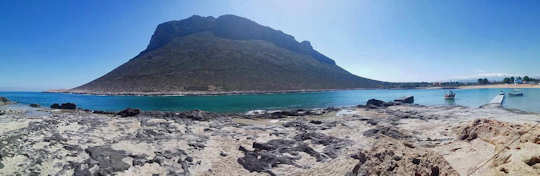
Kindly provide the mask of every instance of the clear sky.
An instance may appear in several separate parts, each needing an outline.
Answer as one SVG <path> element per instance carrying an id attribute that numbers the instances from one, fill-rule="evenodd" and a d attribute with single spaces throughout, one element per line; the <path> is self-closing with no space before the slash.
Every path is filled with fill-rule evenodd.
<path id="1" fill-rule="evenodd" d="M 517 74 L 540 75 L 540 1 L 502 1 L 492 0 L 412 1 L 314 0 L 244 0 L 220 1 L 210 0 L 177 1 L 162 0 L 150 1 L 137 0 L 123 1 L 118 0 L 60 1 L 14 1 L 2 0 L 0 4 L 0 90 L 40 90 L 75 87 L 99 77 L 132 58 L 146 47 L 156 26 L 165 21 L 183 19 L 193 15 L 212 16 L 231 14 L 242 16 L 292 35 L 299 41 L 309 40 L 317 50 L 335 60 L 338 65 L 359 76 L 386 81 L 436 81 L 490 75 Z"/>

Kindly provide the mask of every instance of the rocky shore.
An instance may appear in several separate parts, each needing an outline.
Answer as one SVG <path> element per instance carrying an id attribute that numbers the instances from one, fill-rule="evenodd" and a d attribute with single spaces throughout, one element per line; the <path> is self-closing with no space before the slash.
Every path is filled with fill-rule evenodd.
<path id="1" fill-rule="evenodd" d="M 398 102 L 380 102 L 374 100 L 367 104 L 355 107 L 280 111 L 253 111 L 246 114 L 218 114 L 196 110 L 185 112 L 147 112 L 130 109 L 117 113 L 94 112 L 75 109 L 53 109 L 14 104 L 0 106 L 0 166 L 0 175 L 200 175 L 419 175 L 540 175 L 540 126 L 536 126 L 540 118 L 538 114 L 515 111 L 496 107 L 471 108 L 458 106 L 424 106 Z"/>

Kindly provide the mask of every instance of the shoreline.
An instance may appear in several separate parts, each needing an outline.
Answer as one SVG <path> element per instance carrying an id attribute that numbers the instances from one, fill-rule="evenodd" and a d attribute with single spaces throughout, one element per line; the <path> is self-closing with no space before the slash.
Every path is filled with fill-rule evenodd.
<path id="1" fill-rule="evenodd" d="M 62 89 L 42 91 L 42 93 L 63 93 L 74 94 L 91 95 L 114 96 L 207 96 L 230 95 L 251 95 L 278 94 L 301 93 L 307 93 L 328 92 L 339 91 L 362 90 L 405 90 L 428 89 L 444 89 L 441 87 L 420 87 L 416 88 L 363 88 L 341 89 L 315 89 L 293 90 L 287 90 L 265 91 L 260 91 L 256 90 L 252 91 L 189 91 L 181 92 L 183 91 L 161 92 L 101 92 L 80 90 Z"/>
<path id="2" fill-rule="evenodd" d="M 293 90 L 286 90 L 264 91 L 255 90 L 251 91 L 181 91 L 159 92 L 105 92 L 93 91 L 81 90 L 61 89 L 42 91 L 42 93 L 62 93 L 75 94 L 90 95 L 113 96 L 208 96 L 231 95 L 253 95 L 276 94 L 303 93 L 331 92 L 336 91 L 361 90 L 412 90 L 435 89 L 448 89 L 443 87 L 417 87 L 415 88 L 363 88 L 341 89 L 315 89 Z M 540 88 L 540 85 L 536 84 L 520 84 L 516 85 L 510 84 L 492 84 L 488 85 L 473 85 L 459 86 L 454 89 L 470 89 L 501 88 Z"/>
<path id="3" fill-rule="evenodd" d="M 496 88 L 533 88 L 540 88 L 540 85 L 538 84 L 516 84 L 518 85 L 510 84 L 491 84 L 487 85 L 474 85 L 460 86 L 456 88 L 461 89 L 478 89 L 491 88 L 495 89 Z"/>
<path id="4" fill-rule="evenodd" d="M 0 163 L 0 175 L 30 175 L 34 172 L 53 175 L 168 175 L 364 175 L 408 175 L 413 172 L 422 175 L 495 175 L 503 173 L 514 175 L 535 175 L 540 173 L 540 164 L 535 158 L 540 155 L 540 128 L 533 128 L 540 115 L 536 114 L 522 114 L 495 107 L 475 108 L 455 106 L 445 107 L 404 104 L 385 107 L 356 106 L 301 114 L 259 115 L 227 115 L 196 111 L 177 113 L 144 113 L 125 117 L 118 115 L 90 113 L 78 110 L 63 110 L 9 106 L 0 106 L 7 113 L 0 116 L 0 143 L 4 143 Z M 500 159 L 488 160 L 503 148 Z M 521 139 L 509 144 L 517 135 Z"/>

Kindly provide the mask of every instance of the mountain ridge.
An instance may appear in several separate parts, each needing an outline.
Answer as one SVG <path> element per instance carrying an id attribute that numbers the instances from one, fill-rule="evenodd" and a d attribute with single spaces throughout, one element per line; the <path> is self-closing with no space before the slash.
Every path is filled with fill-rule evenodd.
<path id="1" fill-rule="evenodd" d="M 205 93 L 226 92 L 271 92 L 309 90 L 323 90 L 369 88 L 381 88 L 387 83 L 356 76 L 336 65 L 334 61 L 313 49 L 309 41 L 297 42 L 293 36 L 266 26 L 261 25 L 248 19 L 232 15 L 224 15 L 217 18 L 194 16 L 183 20 L 169 21 L 158 25 L 146 49 L 137 56 L 96 80 L 70 90 L 76 93 L 105 93 L 103 94 L 174 92 L 201 92 Z"/>

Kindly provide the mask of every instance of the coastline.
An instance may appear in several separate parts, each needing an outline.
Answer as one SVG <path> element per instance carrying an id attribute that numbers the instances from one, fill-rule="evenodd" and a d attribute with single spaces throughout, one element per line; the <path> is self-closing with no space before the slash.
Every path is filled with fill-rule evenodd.
<path id="1" fill-rule="evenodd" d="M 258 94 L 276 94 L 299 93 L 305 93 L 326 92 L 348 90 L 374 90 L 376 89 L 364 88 L 356 88 L 354 89 L 315 89 L 293 90 L 287 90 L 265 91 L 260 91 L 256 90 L 250 91 L 182 91 L 160 92 L 102 92 L 96 91 L 74 90 L 69 89 L 61 90 L 47 90 L 42 93 L 62 93 L 94 95 L 119 96 L 203 96 L 226 95 L 235 95 Z"/>
<path id="2" fill-rule="evenodd" d="M 427 89 L 444 89 L 441 87 L 418 87 L 416 88 L 362 88 L 340 89 L 314 89 L 292 90 L 287 90 L 265 91 L 258 90 L 246 91 L 181 91 L 159 92 L 109 92 L 93 91 L 83 90 L 61 89 L 56 89 L 52 90 L 42 91 L 42 93 L 64 93 L 73 94 L 92 95 L 115 96 L 204 96 L 227 95 L 239 95 L 262 94 L 277 94 L 300 93 L 305 93 L 328 92 L 336 91 L 359 90 L 404 90 Z"/>
<path id="3" fill-rule="evenodd" d="M 63 93 L 74 94 L 91 95 L 114 96 L 206 96 L 229 95 L 271 94 L 305 93 L 328 92 L 336 91 L 359 90 L 406 90 L 429 89 L 447 89 L 443 87 L 416 87 L 414 88 L 362 88 L 340 89 L 314 89 L 292 90 L 260 91 L 262 90 L 244 91 L 181 91 L 159 92 L 109 92 L 93 91 L 83 90 L 61 89 L 42 91 L 44 93 Z M 459 86 L 455 89 L 466 89 L 505 88 L 540 88 L 540 85 L 536 84 L 520 84 L 516 85 L 512 84 L 492 84 L 488 85 L 475 85 Z"/>
<path id="4" fill-rule="evenodd" d="M 0 143 L 4 143 L 0 163 L 0 175 L 28 175 L 35 171 L 42 174 L 61 175 L 150 175 L 155 174 L 166 175 L 368 175 L 378 173 L 384 175 L 408 175 L 413 172 L 423 176 L 435 173 L 443 175 L 495 175 L 504 173 L 512 175 L 534 175 L 540 173 L 540 165 L 535 158 L 540 155 L 540 128 L 533 128 L 540 115 L 514 112 L 497 107 L 473 108 L 458 106 L 426 106 L 405 104 L 385 107 L 358 106 L 312 111 L 308 113 L 282 113 L 278 116 L 271 114 L 231 115 L 192 111 L 178 113 L 148 112 L 126 117 L 110 114 L 98 114 L 77 110 L 63 110 L 14 106 L 0 106 L 7 113 L 0 116 Z M 514 143 L 508 143 L 517 136 L 521 139 Z M 499 151 L 501 156 L 489 161 Z"/>
<path id="5" fill-rule="evenodd" d="M 463 86 L 459 86 L 458 89 L 475 89 L 492 88 L 540 88 L 540 85 L 538 84 L 516 84 L 518 85 L 510 84 L 490 84 L 488 85 L 473 85 Z"/>

